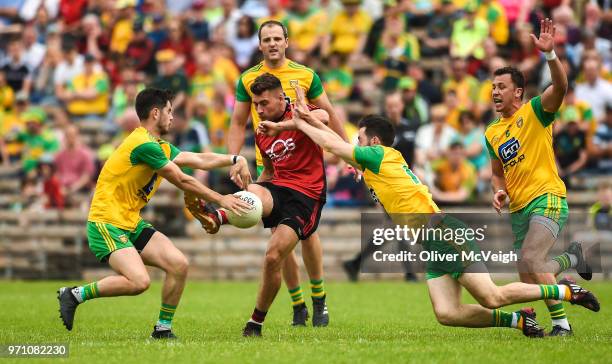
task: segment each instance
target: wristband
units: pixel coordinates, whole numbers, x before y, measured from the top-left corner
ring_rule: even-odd
[[[557,57],[556,52],[555,54],[554,48],[552,51],[548,52],[544,52],[545,57],[547,61],[552,61],[556,59]]]
[[[233,155],[232,160],[232,165],[235,165],[237,162],[239,156],[237,155]]]

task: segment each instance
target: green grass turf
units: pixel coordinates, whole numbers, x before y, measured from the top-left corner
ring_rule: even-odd
[[[399,282],[335,283],[326,284],[331,323],[327,328],[294,328],[289,326],[291,315],[290,301],[286,289],[282,289],[266,320],[263,339],[245,339],[240,336],[242,327],[252,311],[257,287],[256,283],[189,282],[175,318],[174,329],[180,340],[176,342],[158,342],[148,339],[159,310],[160,283],[154,283],[148,292],[136,297],[105,298],[90,301],[78,308],[73,332],[66,332],[58,317],[56,291],[61,282],[0,282],[0,304],[3,312],[0,333],[0,344],[70,342],[70,356],[67,360],[83,363],[141,363],[210,362],[235,363],[256,362],[261,363],[288,362],[292,363],[447,362],[481,363],[524,362],[612,362],[612,329],[610,309],[612,302],[612,284],[605,282],[584,284],[598,295],[603,309],[598,313],[567,304],[566,309],[576,335],[570,338],[527,339],[517,330],[504,328],[474,329],[443,327],[435,321],[425,285]],[[539,321],[550,329],[550,321],[543,302],[533,304],[539,314]]]

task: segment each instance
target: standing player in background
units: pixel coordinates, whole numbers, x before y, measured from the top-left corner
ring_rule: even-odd
[[[62,287],[58,292],[61,319],[68,330],[72,330],[74,317],[77,306],[87,300],[97,298],[140,294],[149,287],[150,279],[145,265],[157,267],[165,271],[166,275],[162,286],[162,302],[157,323],[151,336],[157,339],[176,338],[171,329],[172,320],[184,288],[188,269],[187,259],[165,235],[155,230],[152,225],[140,218],[140,211],[150,200],[164,178],[184,191],[204,200],[214,202],[238,213],[248,211],[249,205],[232,195],[223,196],[209,189],[192,177],[182,172],[181,167],[207,170],[228,166],[233,163],[239,165],[237,173],[244,175],[248,173],[247,160],[242,157],[209,153],[183,152],[160,138],[170,130],[173,118],[170,92],[154,89],[146,89],[137,94],[135,106],[141,124],[121,144],[104,165],[97,182],[88,218],[87,235],[90,249],[101,262],[107,262],[117,274],[80,287]],[[199,216],[204,225],[211,223],[206,217]]]
[[[569,268],[575,268],[584,279],[591,280],[591,268],[584,262],[581,244],[571,243],[566,253],[549,260],[548,255],[567,219],[566,187],[558,175],[552,143],[552,126],[555,112],[559,109],[568,87],[568,81],[561,62],[556,56],[553,49],[555,28],[550,19],[541,20],[540,37],[531,36],[535,46],[545,54],[553,83],[540,95],[523,104],[525,80],[523,75],[518,69],[511,67],[500,68],[494,72],[492,95],[495,111],[502,115],[485,129],[486,142],[491,158],[492,170],[493,206],[499,213],[509,196],[512,228],[515,239],[515,249],[520,250],[519,273],[521,281],[528,283],[556,284],[556,274]],[[563,336],[572,334],[562,303],[556,300],[546,300],[552,320],[551,336]]]
[[[294,85],[300,87],[304,92],[310,103],[327,112],[330,119],[330,127],[346,140],[346,136],[341,121],[337,119],[336,115],[317,74],[311,69],[285,58],[285,53],[288,46],[288,39],[287,30],[281,22],[271,20],[263,23],[259,29],[259,49],[263,52],[264,61],[244,72],[239,79],[236,91],[236,102],[229,129],[228,146],[228,153],[239,153],[244,142],[246,124],[250,113],[254,129],[256,129],[260,119],[256,109],[252,102],[253,95],[250,88],[256,78],[265,73],[269,73],[279,78],[288,101],[295,100]],[[313,326],[326,326],[329,320],[325,300],[326,295],[323,285],[323,273],[322,250],[319,235],[315,232],[302,243],[302,256],[309,276],[313,302]],[[293,325],[305,325],[308,317],[308,311],[304,301],[299,276],[299,267],[295,253],[291,252],[285,261],[282,271],[284,279],[292,299],[294,315],[293,320]],[[240,180],[236,168],[232,168],[230,172],[232,179],[242,188],[246,188],[250,181]],[[257,170],[258,176],[263,170],[263,164],[260,150],[256,149]]]
[[[413,226],[425,225],[439,228],[466,229],[465,225],[456,219],[441,213],[428,190],[411,171],[401,154],[390,146],[394,139],[394,130],[390,121],[380,116],[367,116],[359,122],[359,145],[355,146],[344,141],[320,121],[317,115],[310,111],[302,101],[298,90],[298,97],[291,121],[283,122],[282,128],[286,130],[298,129],[327,151],[342,158],[347,162],[362,170],[365,181],[375,200],[379,202],[397,226],[409,223]],[[506,327],[520,329],[527,337],[542,337],[544,333],[535,320],[535,311],[529,308],[513,312],[499,310],[501,306],[550,298],[561,299],[597,312],[600,308],[598,301],[592,293],[568,280],[561,280],[559,284],[545,285],[528,284],[515,282],[499,287],[491,279],[483,263],[456,261],[428,261],[426,267],[426,276],[429,293],[436,318],[442,325],[469,327]],[[469,241],[460,246],[453,241],[431,239],[422,242],[424,249],[436,253],[440,256],[478,248]],[[465,287],[479,304],[461,304],[461,287]],[[279,124],[263,121],[258,130],[263,133],[279,128]]]

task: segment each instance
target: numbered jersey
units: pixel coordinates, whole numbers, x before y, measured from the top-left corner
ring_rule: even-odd
[[[499,160],[503,165],[504,176],[508,193],[510,198],[510,212],[518,211],[543,194],[550,193],[560,197],[566,197],[566,187],[558,175],[552,143],[552,124],[554,120],[554,113],[546,112],[541,103],[541,97],[537,96],[521,106],[511,117],[498,119],[490,124],[485,131],[486,142],[491,158]]]
[[[386,212],[390,214],[411,213],[432,213],[440,211],[433,199],[426,186],[422,184],[409,168],[400,152],[392,148],[379,145],[361,147],[356,145],[353,154],[354,160],[362,167],[364,179],[374,199],[383,206]]]
[[[88,221],[107,223],[126,230],[133,230],[140,220],[140,210],[145,206],[156,191],[162,179],[156,172],[181,152],[174,146],[153,136],[143,127],[139,127],[130,134],[113,153],[104,165],[97,182],[88,217]]]

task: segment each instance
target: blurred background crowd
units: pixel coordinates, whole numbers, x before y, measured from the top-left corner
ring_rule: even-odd
[[[612,176],[612,0],[567,0],[0,0],[0,166],[18,171],[13,178],[19,178],[19,198],[6,200],[10,208],[81,206],[84,210],[102,164],[126,135],[139,125],[133,106],[136,94],[147,85],[173,90],[174,131],[166,138],[182,150],[223,152],[233,107],[235,86],[241,72],[261,61],[257,35],[258,25],[271,18],[285,23],[289,32],[289,58],[314,69],[320,76],[327,92],[351,139],[356,137],[356,124],[364,114],[383,113],[396,124],[396,147],[439,202],[464,204],[490,199],[490,167],[483,134],[485,126],[497,117],[492,109],[491,76],[494,69],[511,64],[523,71],[528,82],[526,97],[537,96],[551,81],[544,57],[533,45],[529,35],[539,33],[539,20],[550,16],[556,24],[556,52],[566,69],[571,85],[554,125],[554,145],[560,175],[571,189],[592,188],[591,176]],[[328,163],[329,206],[364,206],[372,203],[363,184],[356,184],[348,170]],[[217,191],[227,193],[236,189],[224,170],[210,172],[188,171]],[[603,184],[609,196],[612,187]],[[252,133],[247,146],[253,147]]]

